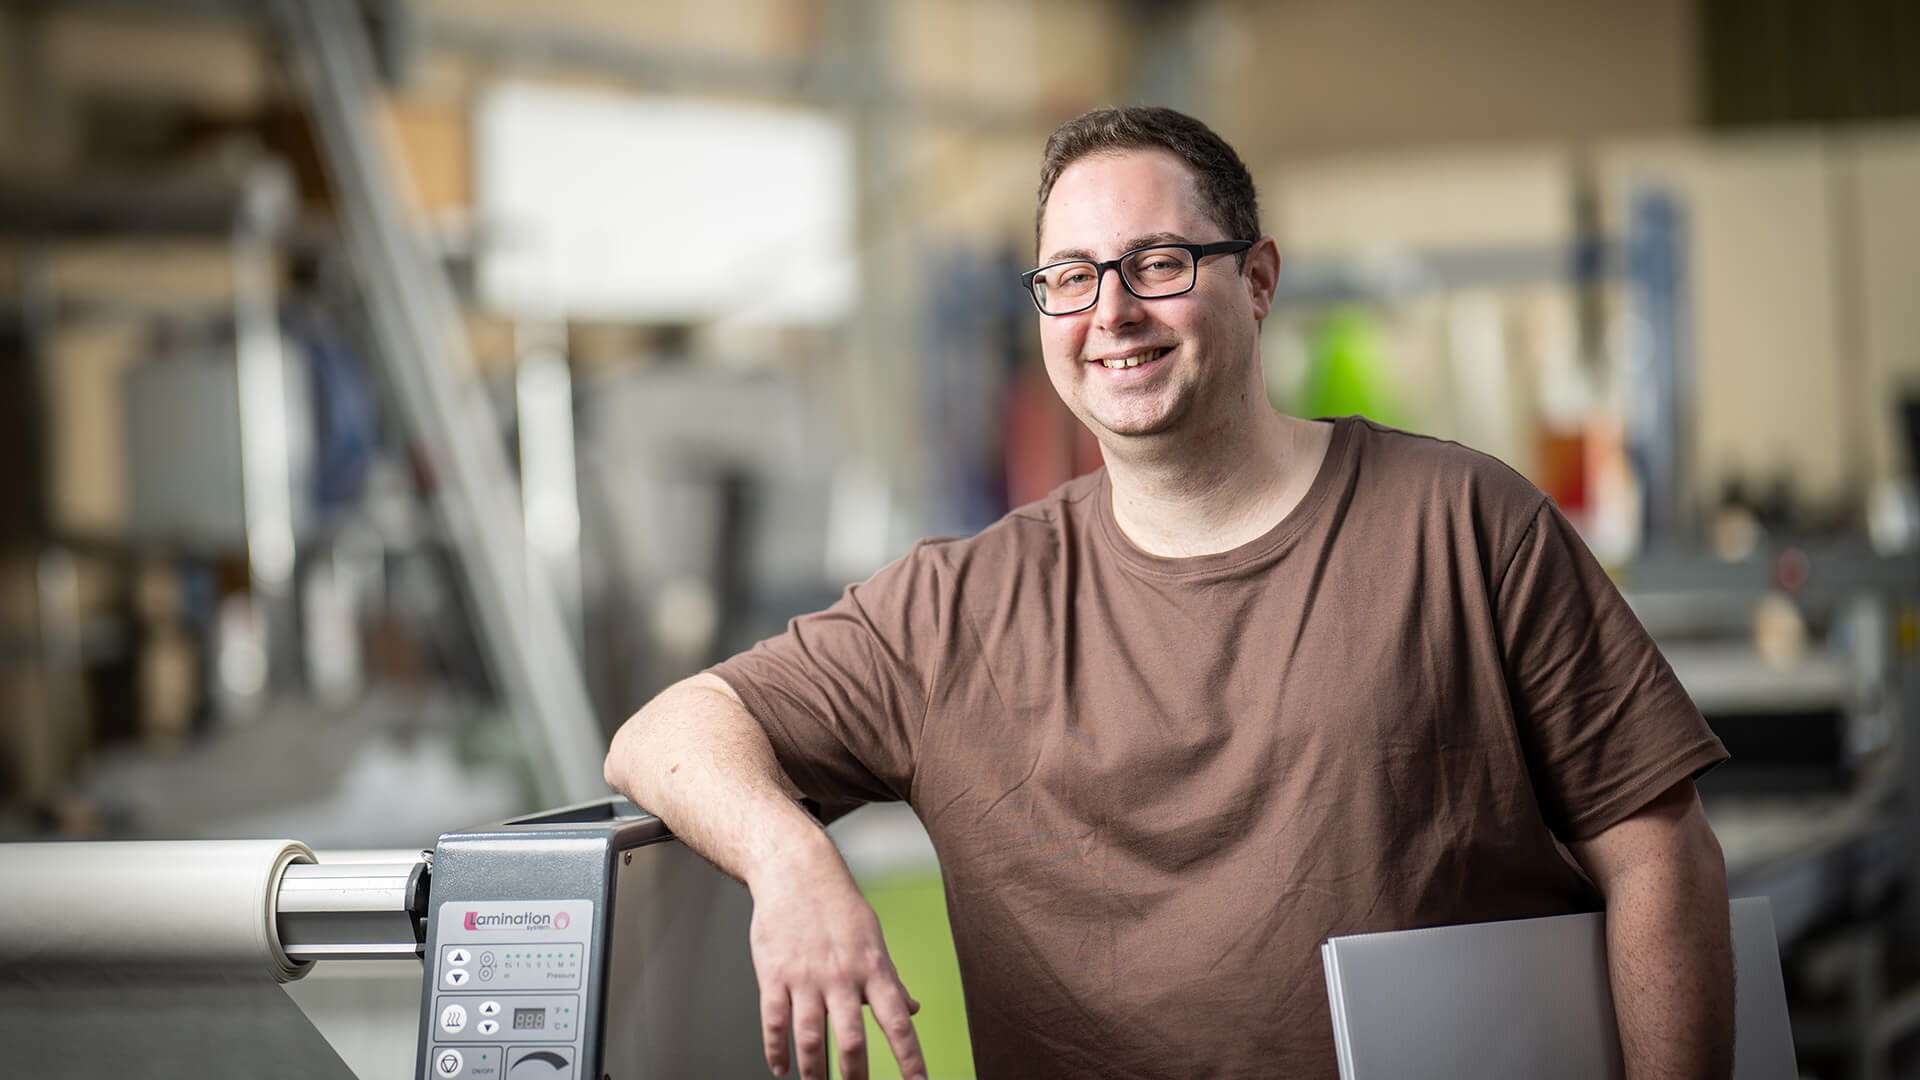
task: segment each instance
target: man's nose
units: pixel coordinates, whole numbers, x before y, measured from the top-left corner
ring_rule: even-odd
[[[1118,267],[1111,267],[1101,271],[1102,280],[1093,314],[1096,325],[1103,327],[1127,326],[1140,320],[1144,314],[1144,303],[1127,287]],[[1105,279],[1109,272],[1112,276],[1111,282]]]

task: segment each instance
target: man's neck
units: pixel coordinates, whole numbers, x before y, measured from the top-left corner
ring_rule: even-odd
[[[1227,430],[1179,440],[1105,448],[1115,518],[1125,535],[1141,550],[1161,557],[1188,557],[1225,552],[1262,536],[1288,515],[1310,489],[1330,442],[1332,425],[1299,420],[1263,409],[1239,430]]]

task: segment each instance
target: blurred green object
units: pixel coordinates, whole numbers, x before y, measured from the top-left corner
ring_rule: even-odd
[[[1316,328],[1311,340],[1307,375],[1297,415],[1309,418],[1360,415],[1390,426],[1405,426],[1390,391],[1381,333],[1374,317],[1362,308],[1344,306],[1328,314]]]
[[[879,918],[891,956],[907,990],[922,1006],[914,1021],[931,1080],[961,1080],[975,1075],[957,962],[945,906],[942,882],[937,870],[863,879],[859,884]],[[898,1080],[902,1075],[882,1034],[869,1011],[866,1018],[871,1080]],[[839,1077],[836,1055],[833,1076]]]

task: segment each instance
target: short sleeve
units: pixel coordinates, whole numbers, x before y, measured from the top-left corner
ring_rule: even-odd
[[[918,741],[933,678],[937,673],[949,588],[932,543],[924,542],[864,583],[849,587],[832,607],[793,619],[785,632],[709,669],[731,686],[766,733],[780,763],[804,794],[830,808],[907,799],[910,793]]]
[[[1573,528],[1549,500],[1541,504],[1497,585],[1497,616],[1508,683],[1535,790],[1548,823],[1563,841],[1586,839],[1633,814],[1678,781],[1699,775],[1728,756],[1651,638]]]

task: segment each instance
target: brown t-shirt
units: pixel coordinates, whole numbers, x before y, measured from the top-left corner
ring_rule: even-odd
[[[1557,842],[1591,837],[1727,756],[1640,625],[1570,526],[1540,491],[1491,457],[1355,418],[1337,421],[1326,460],[1302,503],[1263,537],[1225,553],[1176,560],[1142,553],[1117,528],[1105,471],[1077,479],[970,538],[926,541],[825,610],[713,670],[738,691],[797,785],[825,805],[905,799],[925,823],[941,860],[979,1073],[987,1077],[1337,1076],[1319,944],[1331,935],[1594,910],[1600,898]]]

